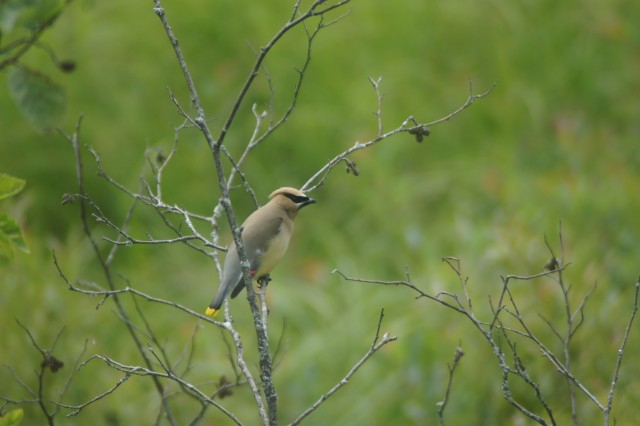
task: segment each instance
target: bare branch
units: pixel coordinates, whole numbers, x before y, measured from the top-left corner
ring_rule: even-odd
[[[465,109],[467,108],[477,100],[482,98],[490,94],[497,84],[497,82],[495,82],[484,92],[480,94],[474,95],[473,90],[473,84],[471,80],[469,80],[469,96],[465,103],[460,107],[454,111],[447,115],[441,118],[431,122],[425,124],[426,127],[432,126],[448,121],[453,118],[459,114]]]
[[[148,368],[140,366],[131,366],[120,363],[108,357],[100,355],[94,355],[78,366],[81,368],[85,366],[93,360],[97,359],[102,361],[112,368],[113,368],[126,374],[114,385],[109,389],[86,402],[78,405],[60,404],[63,407],[74,410],[67,416],[74,416],[93,403],[111,394],[132,376],[150,376],[158,379],[162,378],[177,382],[180,386],[197,395],[200,400],[214,406],[218,409],[238,425],[242,424],[237,417],[214,400],[210,398],[195,386],[174,374],[172,370],[165,368],[165,372],[161,372]],[[164,368],[164,366],[153,350],[151,352]]]
[[[462,357],[464,353],[461,347],[457,347],[454,354],[453,363],[450,365],[448,365],[448,372],[449,374],[444,399],[436,404],[438,409],[438,417],[440,425],[444,426],[444,411],[448,402],[453,380],[454,374],[456,369],[459,364]]]
[[[331,11],[339,8],[350,2],[350,0],[345,0],[339,1],[333,4],[327,4],[326,0],[315,0],[306,11],[298,16],[300,3],[297,1],[293,8],[293,12],[291,17],[272,38],[265,46],[261,48],[253,66],[244,84],[241,89],[237,98],[217,138],[216,144],[222,144],[229,129],[234,120],[238,110],[258,73],[266,57],[276,43],[287,33],[292,29],[303,23],[312,17],[318,16],[322,16]],[[159,0],[155,0],[158,5]]]
[[[623,338],[617,353],[617,357],[612,378],[607,400],[607,405],[604,411],[605,415],[605,425],[609,426],[611,411],[613,407],[614,393],[619,379],[619,375],[625,350],[630,334],[632,326],[638,310],[640,287],[640,277],[635,284],[634,302],[633,303],[631,315],[627,324]]]
[[[328,6],[324,0],[319,0],[313,3],[306,12],[299,17],[294,17],[284,25],[268,43],[260,50],[253,67],[239,93],[221,129],[218,138],[214,139],[208,127],[205,116],[196,88],[177,40],[169,24],[160,0],[154,0],[155,6],[154,10],[160,19],[173,48],[181,68],[197,114],[193,121],[205,138],[213,154],[221,195],[219,203],[225,211],[229,225],[232,231],[243,273],[243,278],[257,334],[258,346],[260,357],[261,380],[269,411],[268,424],[277,424],[277,394],[271,379],[271,363],[267,331],[261,317],[260,311],[257,305],[244,247],[229,198],[229,185],[225,177],[221,160],[222,145],[226,135],[235,118],[236,114],[265,59],[272,47],[290,30],[313,16],[320,16],[345,4],[350,0],[344,0]],[[299,12],[299,2],[294,7],[294,16]],[[256,400],[261,398],[256,394]]]
[[[424,292],[418,288],[412,283],[409,281],[401,281],[403,280],[394,281],[374,280],[349,277],[337,269],[335,269],[330,273],[339,275],[347,281],[370,284],[374,284],[390,286],[401,286],[408,287],[420,295],[417,297],[424,297],[430,299],[450,308],[461,313],[466,313],[463,309],[458,306],[453,305],[437,297]]]
[[[383,95],[380,90],[381,80],[382,82],[382,75],[375,80],[369,76],[369,80],[373,87],[376,93],[377,101],[377,109],[375,113],[377,120],[378,128],[376,136],[379,137],[383,134],[382,106]]]
[[[16,400],[10,399],[6,397],[0,397],[2,400],[13,403],[21,403],[23,402],[34,403],[38,401],[36,392],[31,389],[27,383],[26,383],[20,378],[12,367],[8,365],[4,365],[7,369],[14,380],[17,383],[30,395],[34,398],[33,399],[25,400]]]
[[[422,124],[417,122],[413,116],[406,119],[401,125],[390,131],[382,133],[381,124],[379,120],[378,125],[378,134],[373,138],[365,142],[357,142],[350,148],[344,151],[336,156],[322,167],[302,186],[301,191],[306,192],[311,192],[323,184],[334,167],[342,161],[347,156],[357,151],[368,148],[373,145],[400,133],[408,133],[414,135],[419,142],[430,133],[429,126],[433,126],[449,120],[459,114],[477,100],[486,96],[492,91],[496,84],[495,82],[487,91],[478,95],[470,94],[468,98],[462,106],[453,112],[442,118],[429,123]],[[380,117],[381,96],[379,93],[380,80],[370,80],[376,91],[379,102],[378,101],[379,108],[375,116]]]
[[[588,390],[585,385],[580,382],[570,371],[568,367],[561,362],[557,357],[531,330],[520,314],[517,308],[517,305],[509,289],[504,292],[508,295],[511,304],[514,308],[515,312],[513,314],[520,325],[524,330],[524,336],[533,342],[544,356],[549,360],[556,370],[565,377],[568,381],[576,386],[601,410],[604,408],[595,395]],[[505,289],[507,285],[508,280],[505,280]]]
[[[239,367],[245,377],[246,378],[255,400],[258,412],[264,424],[269,424],[269,416],[265,406],[261,398],[261,394],[258,385],[249,368],[245,360],[243,345],[240,333],[237,332],[231,325],[231,314],[229,309],[225,309],[225,315],[227,318],[227,322],[225,322],[225,326],[231,335],[236,349],[236,358]]]
[[[61,270],[54,253],[54,263],[59,273],[66,283],[70,290],[80,293],[92,296],[111,297],[116,297],[121,294],[129,293],[142,298],[150,302],[166,305],[175,308],[198,318],[222,327],[226,328],[225,323],[222,323],[175,302],[154,297],[128,286],[121,289],[111,290],[93,290],[83,289],[75,285],[70,281],[68,279]],[[121,318],[132,327],[130,322],[128,319],[128,315]]]
[[[542,277],[555,274],[559,271],[565,270],[567,267],[571,265],[571,261],[569,263],[561,267],[561,268],[550,271],[544,271],[537,274],[529,275],[510,275],[502,276],[503,281],[516,280],[523,281],[527,281],[536,279]]]
[[[156,173],[157,193],[153,194],[148,186],[149,196],[144,196],[130,190],[115,180],[106,172],[99,155],[93,148],[87,147],[98,167],[98,175],[102,177],[111,185],[130,196],[134,201],[124,222],[126,226],[129,220],[137,201],[152,207],[158,212],[165,223],[178,237],[170,239],[157,239],[148,235],[146,240],[133,237],[127,233],[124,226],[118,226],[106,217],[99,206],[89,197],[82,193],[74,195],[67,194],[65,200],[73,200],[83,197],[96,212],[95,219],[105,224],[118,233],[120,238],[116,241],[105,237],[104,239],[116,245],[145,244],[162,244],[183,243],[211,257],[212,255],[201,248],[191,243],[191,241],[201,242],[204,246],[224,251],[224,248],[210,241],[198,232],[193,224],[192,219],[211,223],[211,218],[196,214],[176,205],[169,205],[162,200],[160,187],[161,173],[169,158],[165,160]],[[186,235],[169,221],[166,215],[167,213],[179,215],[192,233]],[[107,263],[113,258],[115,247],[112,247]]]
[[[82,197],[79,198],[80,212],[80,218],[84,233],[90,242],[106,281],[111,291],[116,291],[116,286],[111,272],[110,264],[103,254],[89,225],[88,215],[85,197],[83,163],[82,160],[79,141],[82,116],[80,116],[76,126],[76,130],[72,136],[65,135],[65,137],[72,147],[75,157],[78,192]],[[169,405],[164,397],[164,389],[157,377],[153,377],[153,381],[156,389],[161,399],[164,412],[170,424],[175,425],[176,423],[174,419]],[[151,368],[151,361],[143,348],[142,343],[135,329],[134,329],[127,320],[125,323],[130,335],[134,341],[136,347],[146,364],[148,368]],[[112,298],[119,314],[122,318],[127,319],[128,315],[126,310],[119,299],[118,294],[113,293]],[[61,276],[69,286],[70,282],[66,278],[59,267],[54,256],[54,262]]]
[[[380,337],[379,335],[381,324],[384,314],[384,310],[383,308],[378,321],[378,325],[373,343],[369,349],[365,354],[336,385],[318,399],[313,405],[308,408],[289,424],[291,426],[297,425],[306,417],[314,411],[325,401],[345,385],[364,363],[376,352],[386,344],[397,340],[397,336],[390,336],[386,333]]]
[[[577,407],[574,389],[584,394],[604,415],[605,424],[609,424],[613,398],[619,378],[622,359],[637,312],[640,292],[640,278],[636,284],[634,301],[632,310],[619,351],[606,406],[596,396],[571,370],[569,349],[572,338],[584,322],[586,305],[595,290],[595,285],[587,292],[576,308],[572,309],[569,298],[571,287],[564,282],[563,272],[571,263],[564,263],[563,240],[561,231],[559,237],[561,250],[558,258],[545,237],[545,242],[553,259],[545,267],[546,271],[531,275],[510,275],[502,276],[502,288],[497,304],[489,297],[492,319],[487,323],[476,318],[472,310],[471,297],[467,291],[467,279],[462,273],[459,260],[455,258],[443,258],[458,278],[465,296],[466,302],[461,304],[461,297],[454,293],[443,291],[433,297],[416,287],[405,270],[406,280],[388,281],[351,278],[336,270],[332,271],[346,280],[363,283],[408,287],[423,297],[437,302],[466,316],[486,340],[496,358],[502,374],[501,386],[506,400],[525,416],[540,424],[556,424],[553,411],[543,395],[542,390],[523,362],[525,358],[521,355],[522,348],[517,345],[515,337],[524,339],[536,349],[567,382],[572,403],[573,424],[578,424]],[[566,332],[558,328],[549,320],[540,314],[539,315],[563,345],[563,361],[534,333],[520,309],[510,286],[513,281],[530,281],[548,276],[559,284],[565,313]],[[510,381],[515,378],[519,379],[532,390],[545,412],[544,416],[538,414],[513,397]],[[440,424],[444,423],[442,416],[448,395],[447,393],[443,402],[439,403],[440,415]],[[505,315],[516,321],[516,327],[510,326],[504,323]],[[450,304],[439,297],[444,296],[453,300]],[[502,346],[505,342],[508,348],[505,352]],[[512,361],[507,360],[510,354]]]
[[[183,392],[200,400],[203,408],[193,421],[201,419],[207,405],[216,406],[238,424],[238,419],[194,386],[175,373],[175,364],[170,361],[139,306],[137,298],[166,305],[214,324],[230,333],[236,349],[236,361],[254,396],[259,414],[264,424],[276,425],[277,419],[277,394],[271,378],[274,357],[270,355],[268,333],[268,310],[264,296],[264,286],[258,293],[254,291],[241,236],[231,204],[229,193],[235,175],[241,179],[245,189],[257,203],[255,195],[241,168],[245,160],[253,148],[287,120],[295,107],[306,70],[310,62],[312,43],[320,30],[344,18],[349,12],[331,20],[329,13],[347,4],[351,0],[339,0],[332,3],[325,0],[314,0],[305,11],[301,11],[301,1],[295,1],[291,17],[263,48],[257,52],[254,65],[238,94],[216,139],[211,132],[193,80],[178,41],[170,26],[160,0],[154,0],[154,11],[160,19],[181,68],[196,113],[193,117],[183,109],[170,91],[170,95],[185,123],[177,129],[173,146],[167,158],[158,157],[148,163],[154,176],[148,181],[141,176],[141,188],[136,192],[128,189],[107,174],[98,155],[92,148],[88,148],[98,167],[99,175],[120,191],[132,197],[132,203],[123,224],[117,224],[104,215],[101,210],[85,193],[83,167],[79,146],[80,118],[74,136],[67,136],[75,153],[79,195],[70,197],[80,200],[80,213],[85,234],[90,241],[104,274],[105,288],[87,289],[67,279],[54,255],[54,263],[60,275],[72,291],[101,298],[100,306],[108,299],[114,300],[117,315],[124,322],[144,361],[144,366],[130,366],[119,363],[105,356],[96,356],[89,359],[101,359],[110,367],[124,373],[123,377],[107,391],[78,406],[64,406],[74,409],[74,415],[90,404],[111,394],[131,376],[151,376],[161,399],[164,413],[170,424],[177,424],[172,415],[168,395],[165,391],[161,379],[178,383]],[[111,270],[111,265],[119,246],[134,244],[162,244],[183,243],[213,258],[220,271],[217,253],[225,249],[217,244],[217,219],[224,210],[241,260],[244,281],[257,335],[260,372],[260,382],[254,379],[244,359],[241,335],[234,329],[229,310],[225,303],[225,322],[218,322],[179,304],[151,296],[136,290],[127,283],[125,288],[118,288],[117,274]],[[177,150],[179,130],[191,125],[199,129],[211,150],[221,193],[219,201],[211,217],[194,214],[178,206],[163,201],[162,181],[164,171]],[[274,91],[264,61],[275,44],[293,28],[302,25],[307,33],[307,53],[294,88],[291,102],[280,118],[274,121],[273,104]],[[260,70],[264,71],[272,92],[271,112],[268,128],[262,131],[267,115],[253,108],[256,124],[247,148],[236,163],[223,143],[238,111]],[[378,99],[377,112],[378,130],[375,138],[363,144],[358,143],[323,167],[305,186],[316,183],[312,190],[321,185],[335,165],[345,160],[348,170],[356,175],[360,172],[354,163],[347,158],[348,154],[367,147],[401,132],[407,132],[420,140],[429,134],[428,124],[421,124],[411,117],[394,130],[384,133],[381,110],[383,97],[380,90],[381,79],[372,82]],[[127,228],[135,208],[139,204],[153,207],[158,212],[168,228],[176,234],[168,238],[134,237]],[[346,383],[355,372],[383,345],[397,339],[386,334],[379,336],[384,314],[382,310],[375,337],[370,349],[339,382],[291,424],[298,423]],[[380,284],[407,286],[417,292],[418,297],[427,297],[471,317],[479,328],[480,324],[454,294],[441,294],[453,297],[455,303],[432,296],[414,287],[407,270],[407,281],[389,282],[376,282]],[[96,238],[88,224],[92,217],[116,232],[117,238],[103,238],[111,244],[108,256],[102,254]],[[137,327],[130,318],[120,299],[122,293],[129,293],[145,327]],[[192,222],[201,220],[213,227],[212,238],[207,238],[200,234]],[[473,95],[470,84],[471,94],[465,105],[434,124],[447,120],[466,108],[475,100],[489,93],[493,86],[483,95]],[[225,157],[232,165],[227,179],[223,167]],[[154,344],[144,349],[140,339],[149,338]],[[306,26],[312,17],[317,24],[310,29]],[[466,295],[466,303],[471,311],[471,299]],[[152,365],[162,366],[162,371],[154,371]],[[184,370],[190,369],[190,356]],[[215,249],[210,253],[202,247]],[[462,285],[466,293],[466,280]],[[177,221],[170,215],[178,215]]]
[[[4,397],[0,398],[8,402],[17,403],[36,403],[45,417],[48,425],[54,425],[54,419],[58,412],[57,408],[51,409],[47,405],[49,399],[45,394],[45,375],[48,369],[53,373],[58,372],[65,364],[53,355],[54,350],[65,327],[60,329],[55,338],[54,341],[49,349],[43,349],[37,342],[30,330],[26,326],[16,319],[19,326],[25,331],[29,338],[33,347],[37,349],[42,356],[42,360],[36,372],[38,383],[36,391],[33,391],[25,382],[20,379],[12,368],[7,367],[15,381],[31,395],[34,399],[16,400],[12,400]],[[60,391],[59,398],[61,399],[68,387],[70,379],[73,375],[73,371]]]
[[[77,405],[72,405],[68,404],[60,403],[58,405],[65,408],[73,410],[66,417],[70,417],[78,415],[83,409],[92,404],[106,397],[111,394],[125,382],[131,377],[131,374],[125,374],[118,382],[106,391],[92,398],[88,401],[84,403]]]

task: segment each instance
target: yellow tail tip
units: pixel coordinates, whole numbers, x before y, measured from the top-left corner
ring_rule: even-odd
[[[205,312],[205,315],[212,317],[215,317],[219,311],[219,310],[208,307]]]

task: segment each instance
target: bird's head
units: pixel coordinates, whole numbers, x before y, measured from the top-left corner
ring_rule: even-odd
[[[271,203],[275,203],[284,209],[291,217],[295,217],[296,213],[305,206],[311,204],[316,203],[316,200],[307,196],[303,192],[291,187],[282,187],[272,192],[269,197]]]

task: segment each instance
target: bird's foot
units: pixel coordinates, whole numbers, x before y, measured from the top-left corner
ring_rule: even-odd
[[[271,280],[270,276],[267,274],[268,275],[264,275],[258,278],[257,282],[259,286],[260,289],[266,288],[266,287]]]

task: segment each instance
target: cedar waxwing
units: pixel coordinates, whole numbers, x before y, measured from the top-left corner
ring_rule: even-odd
[[[294,225],[294,220],[298,211],[305,206],[317,202],[300,191],[289,187],[282,187],[273,192],[269,197],[270,201],[250,215],[241,226],[242,232],[241,236],[249,266],[251,277],[259,279],[268,274],[282,258],[287,249]],[[236,297],[244,287],[242,270],[235,243],[231,243],[225,261],[220,285],[214,298],[205,313],[209,316],[215,316],[219,310],[226,297],[231,293],[231,298]]]

